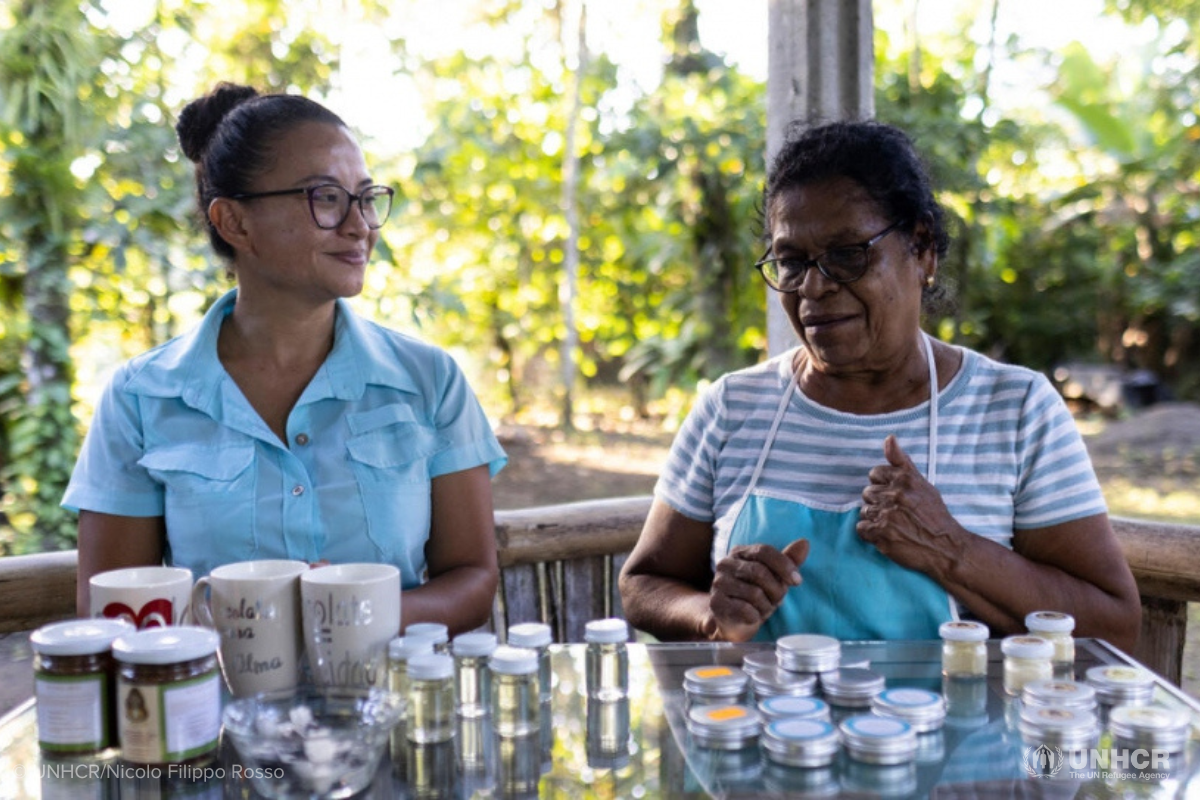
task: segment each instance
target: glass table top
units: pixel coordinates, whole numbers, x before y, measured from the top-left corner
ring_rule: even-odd
[[[629,644],[629,700],[604,703],[587,700],[584,644],[552,647],[553,697],[541,707],[541,734],[515,739],[493,735],[488,719],[459,720],[452,740],[432,745],[413,745],[398,727],[388,754],[363,798],[558,798],[855,797],[1019,798],[1036,797],[1200,797],[1200,703],[1160,680],[1155,687],[1154,703],[1190,713],[1193,727],[1183,751],[1144,766],[1066,757],[1037,764],[1016,727],[1017,707],[1003,690],[999,641],[989,641],[988,678],[968,681],[942,679],[940,642],[842,642],[842,665],[864,663],[884,677],[888,688],[917,687],[943,694],[949,706],[941,729],[921,735],[915,761],[888,766],[859,763],[840,751],[830,766],[817,768],[786,767],[766,758],[758,744],[734,751],[697,746],[685,723],[689,703],[683,688],[684,674],[693,667],[712,665],[740,666],[746,653],[770,647],[757,644]],[[214,760],[202,765],[132,765],[116,757],[74,761],[41,756],[36,742],[36,704],[29,702],[0,720],[0,798],[258,798],[231,744],[223,743]],[[1106,664],[1137,665],[1102,641],[1079,639],[1070,676],[1082,681],[1088,668]],[[854,712],[833,708],[834,720]],[[1103,750],[1111,740],[1106,732],[1098,743]]]

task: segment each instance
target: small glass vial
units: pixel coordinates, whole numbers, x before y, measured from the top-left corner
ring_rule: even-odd
[[[432,645],[434,652],[449,654],[449,631],[447,625],[440,623],[426,622],[424,623],[413,623],[406,627],[403,634],[406,638],[411,637],[415,638],[420,637],[428,639]]]
[[[885,689],[885,679],[883,675],[868,669],[856,668],[842,668],[829,672],[821,673],[820,682],[823,695],[827,702],[836,707],[855,709],[863,709],[870,708],[873,698]]]
[[[882,765],[894,765],[910,763],[914,761],[918,748],[917,734],[909,723],[901,719],[870,714],[849,717],[840,723],[839,728],[847,754],[852,759],[869,764]]]
[[[748,652],[743,658],[742,669],[752,678],[756,673],[768,669],[775,669],[779,666],[776,654],[774,649],[765,649]]]
[[[757,745],[761,729],[761,719],[756,710],[747,706],[735,704],[722,706],[718,705],[696,706],[689,710],[687,720],[687,727],[692,736],[694,742],[698,747],[715,750],[740,750]]]
[[[452,657],[443,653],[431,652],[411,657],[408,662],[409,691],[407,737],[410,741],[419,744],[428,744],[447,741],[455,735],[455,706],[454,663]]]
[[[610,618],[590,621],[586,624],[584,638],[587,643],[586,656],[586,684],[588,697],[605,702],[612,702],[628,696],[629,683],[627,642],[629,637],[627,624],[624,619]]]
[[[1190,721],[1188,713],[1181,709],[1147,705],[1123,705],[1112,709],[1109,718],[1109,728],[1113,736],[1114,747],[1119,750],[1143,750],[1170,754],[1184,751],[1189,737]]]
[[[795,718],[772,721],[762,731],[761,745],[768,759],[780,764],[808,768],[829,766],[839,750],[839,736],[833,725],[827,721],[809,718]]]
[[[514,625],[508,629],[508,645],[534,650],[538,654],[540,695],[543,702],[549,702],[552,697],[552,676],[550,646],[552,642],[552,633],[549,624],[532,622]]]
[[[1075,646],[1072,634],[1076,622],[1072,615],[1053,611],[1035,611],[1025,617],[1025,627],[1030,634],[1050,641],[1055,646],[1051,664],[1056,668],[1068,668],[1074,666],[1075,654]]]
[[[1025,745],[1034,747],[1044,745],[1066,751],[1079,751],[1092,747],[1097,743],[1100,733],[1100,728],[1095,712],[1063,707],[1021,707],[1017,726]]]
[[[776,654],[779,666],[789,671],[807,673],[822,673],[834,670],[839,667],[841,656],[841,646],[839,640],[828,636],[812,634],[795,634],[782,637],[776,641]]]
[[[1053,672],[1051,660],[1054,650],[1051,643],[1039,637],[1023,635],[1005,637],[1001,642],[1001,650],[1004,656],[1004,669],[1003,682],[1005,691],[1012,696],[1020,695],[1025,685],[1031,681],[1051,679]]]
[[[1021,694],[1022,705],[1026,707],[1047,707],[1051,706],[1073,708],[1094,712],[1097,706],[1096,694],[1094,688],[1087,684],[1070,680],[1054,678],[1055,679],[1033,681],[1025,685]]]
[[[939,635],[943,642],[942,649],[942,673],[948,677],[971,678],[986,678],[988,658],[986,642],[989,637],[989,628],[982,623],[971,621],[951,621],[939,625]]]
[[[799,697],[813,695],[816,689],[817,675],[809,673],[798,673],[778,668],[766,668],[758,671],[751,675],[751,683],[755,696],[759,698],[778,696],[794,696]]]
[[[491,679],[487,660],[497,648],[497,639],[494,634],[485,632],[462,633],[452,640],[451,649],[455,664],[456,700],[458,714],[464,717],[484,717],[489,711]]]
[[[808,697],[779,695],[761,699],[758,703],[758,710],[765,722],[772,722],[783,719],[792,719],[803,718],[829,721],[831,717],[828,704],[816,697]]]
[[[499,736],[513,737],[539,733],[541,729],[540,706],[540,692],[538,674],[538,655],[533,650],[508,646],[496,647],[489,660],[489,668],[492,675],[491,709],[493,726]]]
[[[749,676],[740,668],[722,665],[692,667],[685,672],[683,680],[683,688],[688,702],[692,705],[728,705],[745,704],[748,699]]]
[[[198,762],[211,756],[217,748],[221,725],[221,680],[216,659],[221,636],[216,631],[193,626],[171,626],[141,630],[121,636],[112,642],[112,653],[118,664],[117,699],[118,726],[123,759],[132,763],[151,764]]]
[[[111,652],[112,641],[136,630],[130,622],[113,619],[85,619],[53,623],[37,629],[28,640],[35,655],[34,666],[38,743],[44,754],[94,755],[118,744],[115,667]]]
[[[918,688],[902,687],[883,690],[871,700],[872,712],[881,716],[901,719],[909,723],[917,734],[929,733],[942,729],[946,716],[946,702],[943,696],[934,692]]]
[[[407,706],[410,689],[408,673],[408,662],[412,657],[425,653],[432,653],[432,641],[418,637],[396,637],[389,642],[388,651],[388,688],[400,698],[401,721],[407,719]]]

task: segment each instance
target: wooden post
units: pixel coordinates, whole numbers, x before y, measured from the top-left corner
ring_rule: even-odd
[[[813,122],[868,118],[874,115],[873,92],[873,21],[871,0],[769,0],[766,155],[768,166],[779,151],[790,123],[796,120]],[[775,297],[768,296],[768,351],[771,356],[785,351],[797,342],[795,334]]]

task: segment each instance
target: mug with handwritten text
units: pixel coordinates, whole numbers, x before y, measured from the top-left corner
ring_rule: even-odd
[[[294,688],[300,681],[301,657],[299,577],[310,568],[306,562],[289,560],[256,560],[228,564],[214,568],[210,574],[197,580],[192,597],[193,614],[200,624],[215,629],[220,635],[219,662],[232,696],[241,697],[261,692]]]
[[[92,617],[123,619],[135,625],[139,630],[187,623],[191,621],[189,604],[193,580],[191,570],[182,567],[147,566],[124,568],[98,573],[89,579],[90,613]]]
[[[306,572],[300,577],[304,639],[313,681],[319,686],[356,687],[387,687],[387,644],[400,633],[400,571],[393,565],[368,563],[350,563],[319,567]]]

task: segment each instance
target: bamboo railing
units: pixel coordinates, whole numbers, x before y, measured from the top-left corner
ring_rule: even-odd
[[[517,622],[538,620],[551,623],[557,641],[581,641],[584,623],[600,616],[621,615],[616,579],[624,559],[636,541],[651,503],[651,497],[628,497],[496,512],[496,534],[502,577],[492,624],[500,633]],[[1200,528],[1114,517],[1113,526],[1139,587],[1143,606],[1142,634],[1132,656],[1178,686],[1180,680],[1187,621],[1187,602],[1200,602]],[[77,560],[75,551],[0,558],[0,632],[29,630],[47,622],[73,616]]]

